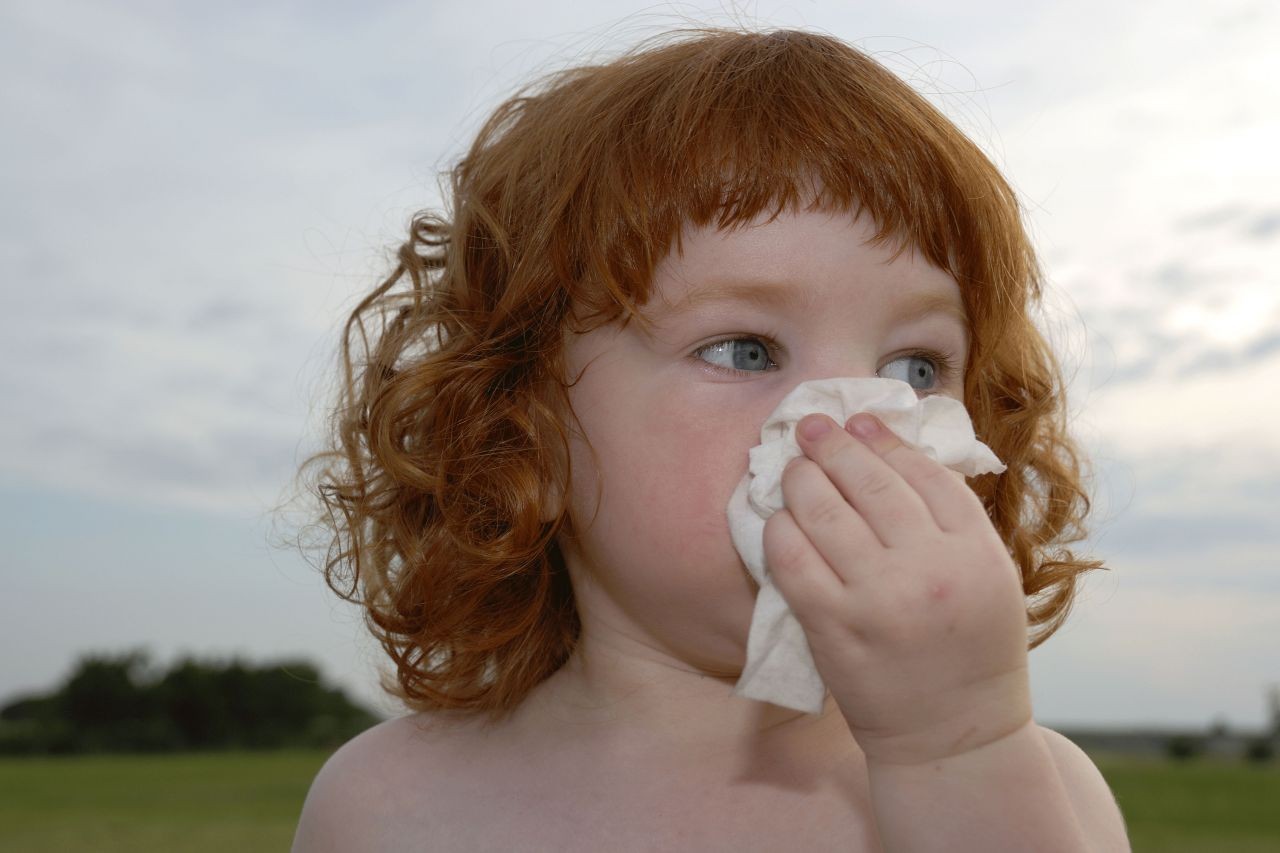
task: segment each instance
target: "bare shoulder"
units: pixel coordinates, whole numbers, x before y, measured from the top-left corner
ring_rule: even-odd
[[[1043,738],[1049,749],[1072,804],[1075,813],[1095,849],[1103,851],[1131,851],[1123,818],[1115,798],[1098,768],[1085,752],[1067,737],[1053,730],[1039,726]]]
[[[428,715],[416,714],[379,723],[346,743],[327,760],[314,779],[305,800],[292,848],[295,853],[322,853],[326,851],[404,849],[407,834],[416,834],[406,819],[419,823],[430,820],[433,780],[438,786],[442,776],[437,758],[445,751],[442,736],[449,725]]]

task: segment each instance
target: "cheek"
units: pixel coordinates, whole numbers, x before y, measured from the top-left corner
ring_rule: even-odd
[[[609,595],[672,645],[715,667],[732,667],[742,654],[757,590],[733,546],[728,527],[726,505],[748,467],[748,452],[759,440],[759,420],[735,414],[740,409],[705,395],[638,394],[624,402],[583,413],[583,427],[596,449],[604,499],[593,528],[582,537],[589,569],[598,575]],[[590,519],[595,506],[594,475],[585,448],[575,444],[574,505],[581,518]]]
[[[646,538],[652,548],[665,551],[674,546],[686,549],[720,527],[717,516],[723,512],[736,481],[725,443],[686,431],[671,431],[664,434],[631,435],[625,446],[608,448],[597,442],[600,470],[604,486],[604,504],[601,511],[611,516],[616,523],[621,517],[629,520],[633,536]]]
[[[603,486],[603,502],[598,519],[608,549],[638,548],[650,556],[650,566],[660,560],[674,570],[689,572],[691,563],[716,569],[698,574],[708,578],[742,569],[728,530],[727,506],[732,493],[748,469],[748,450],[759,442],[759,425],[777,401],[746,393],[749,387],[697,385],[678,390],[669,384],[659,388],[638,387],[633,395],[609,400],[609,405],[584,405],[579,416],[583,429],[597,451],[598,470],[583,445],[574,440],[574,505],[579,518],[590,519],[595,508],[595,477],[597,470]],[[605,400],[603,389],[583,388]],[[625,558],[614,549],[613,559]]]
[[[722,411],[701,412],[676,395],[655,404],[648,419],[650,426],[645,435],[635,438],[639,451],[628,471],[618,473],[634,485],[635,511],[647,517],[654,547],[681,562],[693,557],[720,562],[736,559],[729,534],[726,511],[730,497],[747,470],[749,448],[758,443],[758,427],[726,416]]]

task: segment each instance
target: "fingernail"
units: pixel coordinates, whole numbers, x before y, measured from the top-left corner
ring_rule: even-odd
[[[820,415],[811,415],[802,420],[799,425],[798,429],[803,438],[811,441],[819,438],[828,432],[831,426],[832,422],[828,419]]]
[[[851,432],[857,436],[864,439],[873,439],[879,434],[881,429],[879,421],[874,416],[864,413],[860,413],[855,415],[850,419],[849,426]]]

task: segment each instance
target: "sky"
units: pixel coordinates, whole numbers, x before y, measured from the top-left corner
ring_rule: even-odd
[[[341,320],[388,267],[413,211],[440,204],[437,176],[455,161],[490,110],[528,78],[690,23],[801,27],[832,33],[868,51],[926,95],[981,145],[1017,189],[1049,280],[1041,320],[1070,374],[1071,426],[1092,458],[1093,532],[1083,549],[1111,567],[1085,581],[1068,625],[1030,655],[1036,719],[1048,726],[1264,726],[1266,686],[1280,683],[1280,394],[1280,91],[1280,7],[1266,2],[824,2],[639,4],[622,2],[109,4],[36,0],[0,5],[0,325],[0,539],[0,699],[55,687],[81,655],[148,647],[160,666],[183,654],[262,661],[305,656],[370,708],[398,713],[376,688],[381,657],[354,609],[331,594],[304,555],[280,545],[290,516],[276,514],[298,464],[317,444]]]

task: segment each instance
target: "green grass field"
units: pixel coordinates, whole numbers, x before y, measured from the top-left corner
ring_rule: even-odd
[[[1253,764],[1202,759],[1181,763],[1159,760],[1148,761],[1092,755],[1116,796],[1127,823],[1134,851],[1160,853],[1275,853],[1280,850],[1280,762]]]
[[[88,851],[278,851],[287,850],[307,787],[328,754],[321,751],[160,756],[129,756],[0,760],[0,850],[36,853]],[[1201,760],[1177,764],[1095,756],[1124,810],[1135,850],[1165,853],[1272,853],[1280,849],[1280,762],[1259,766]]]
[[[219,851],[287,851],[309,784],[329,753],[325,752],[268,752],[20,759],[0,759],[0,850],[30,853],[90,851]]]

